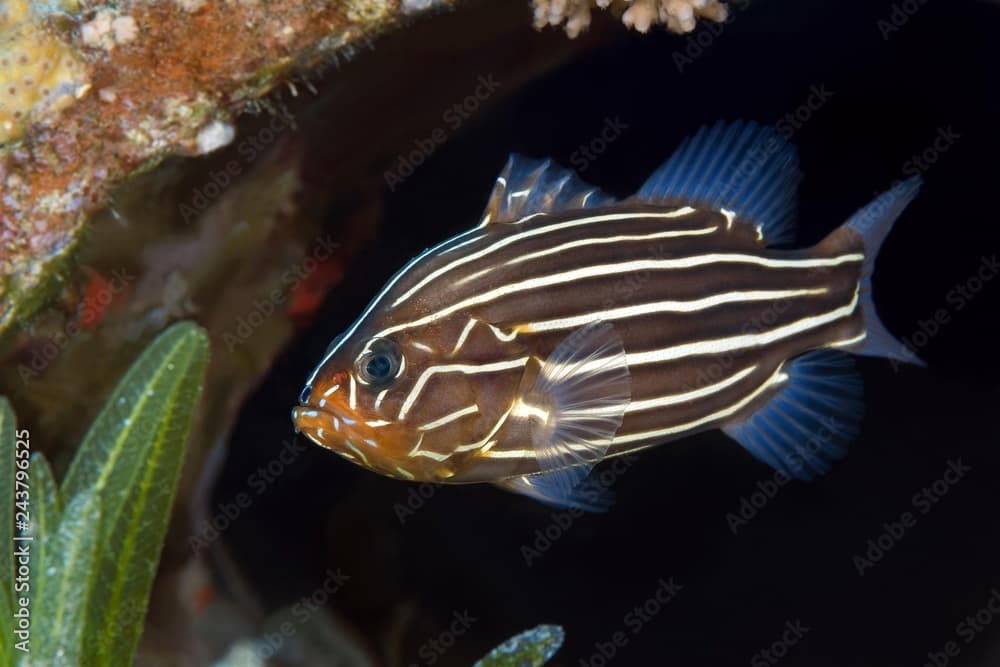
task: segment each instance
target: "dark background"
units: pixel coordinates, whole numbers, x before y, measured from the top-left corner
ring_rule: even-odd
[[[579,518],[528,568],[521,550],[552,522],[552,509],[487,486],[442,487],[402,524],[393,510],[417,487],[380,477],[316,447],[310,446],[224,536],[240,566],[268,605],[287,604],[316,588],[328,567],[340,567],[353,578],[332,603],[388,664],[425,664],[418,647],[446,628],[455,611],[467,610],[477,621],[436,664],[467,665],[505,637],[544,621],[563,625],[569,638],[552,665],[605,664],[591,655],[618,630],[629,638],[610,663],[621,665],[763,665],[759,652],[782,638],[786,622],[799,621],[810,629],[780,662],[784,665],[922,665],[953,640],[961,651],[949,665],[1000,665],[1000,616],[968,644],[956,626],[985,606],[1000,582],[998,372],[1000,368],[1000,279],[989,283],[959,311],[947,295],[1000,249],[996,123],[1000,116],[998,6],[983,2],[929,0],[885,39],[877,21],[890,19],[892,4],[879,1],[791,0],[733,7],[735,17],[681,73],[673,61],[691,42],[658,29],[643,37],[601,18],[608,36],[598,46],[477,114],[392,194],[386,188],[381,235],[328,300],[316,321],[286,352],[246,406],[233,436],[241,454],[226,463],[213,495],[219,503],[246,489],[247,475],[273,458],[290,431],[289,409],[321,352],[408,257],[475,222],[508,152],[551,157],[569,167],[572,153],[598,135],[609,117],[629,126],[582,175],[620,197],[632,192],[686,135],[720,118],[775,122],[807,100],[814,85],[834,94],[795,134],[803,169],[799,229],[802,244],[814,243],[904,174],[904,164],[949,128],[961,137],[924,172],[926,185],[885,243],[875,277],[875,300],[889,329],[910,339],[942,307],[950,319],[919,351],[929,368],[894,368],[887,360],[859,359],[865,382],[866,416],[851,455],[822,481],[788,484],[734,535],[726,517],[774,474],[719,432],[712,432],[649,451],[616,483],[617,502],[609,514]],[[635,635],[623,618],[671,577],[684,589]],[[917,518],[879,562],[859,576],[854,560],[907,510]],[[959,459],[972,470],[924,515],[911,500]]]

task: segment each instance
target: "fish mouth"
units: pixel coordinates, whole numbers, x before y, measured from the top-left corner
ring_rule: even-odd
[[[441,466],[432,467],[415,466],[409,454],[415,440],[403,425],[379,419],[366,420],[355,412],[349,417],[329,404],[321,408],[315,405],[300,404],[293,407],[291,415],[296,431],[303,434],[316,444],[335,453],[364,468],[392,478],[411,481],[441,481],[451,476],[450,472],[446,475],[440,474]]]
[[[385,452],[382,451],[382,443],[376,440],[374,433],[355,417],[348,417],[337,411],[310,405],[299,404],[292,409],[292,418],[296,431],[303,434],[317,445],[334,452],[354,463],[373,471],[383,472]]]
[[[296,431],[303,434],[319,446],[339,452],[338,444],[349,442],[352,435],[347,429],[356,424],[355,420],[348,418],[328,409],[322,409],[312,405],[300,405],[293,407],[291,416]]]

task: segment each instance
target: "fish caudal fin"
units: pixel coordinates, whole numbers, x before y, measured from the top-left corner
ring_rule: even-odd
[[[692,137],[687,138],[669,159],[654,172],[635,194],[634,199],[642,201],[684,203],[692,206],[731,211],[739,222],[753,226],[766,244],[784,244],[792,240],[797,206],[797,188],[801,177],[796,149],[778,129],[749,122],[720,122],[701,129]]]
[[[745,420],[725,426],[722,430],[757,458],[789,478],[810,480],[829,471],[833,462],[846,456],[848,445],[857,435],[863,410],[861,379],[849,354],[830,350],[821,350],[807,353],[789,362],[784,372],[784,386],[760,409]]]
[[[866,335],[863,341],[847,349],[856,354],[882,357],[922,366],[926,366],[913,352],[891,334],[882,323],[876,312],[872,290],[872,277],[876,258],[884,240],[888,235],[895,221],[906,207],[918,194],[922,181],[918,175],[899,183],[853,215],[835,234],[843,234],[848,230],[861,237],[863,244],[864,259],[860,289],[860,298]]]
[[[527,495],[546,503],[562,507],[573,507],[590,511],[605,511],[611,503],[608,491],[587,478],[592,468],[603,459],[622,421],[631,397],[630,377],[623,343],[612,325],[598,321],[577,329],[559,344],[545,361],[531,387],[519,396],[512,411],[513,416],[534,420],[531,443],[541,472],[537,474],[513,478],[498,483],[502,488]]]

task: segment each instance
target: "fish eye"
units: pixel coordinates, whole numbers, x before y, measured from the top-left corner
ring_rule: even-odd
[[[402,371],[404,362],[402,354],[397,345],[390,340],[377,338],[370,341],[355,361],[355,371],[358,378],[363,384],[378,388],[385,387],[392,383]]]

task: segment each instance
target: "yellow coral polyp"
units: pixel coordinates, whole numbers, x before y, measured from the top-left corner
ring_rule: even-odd
[[[56,112],[72,104],[78,91],[86,84],[86,67],[69,46],[51,34],[41,22],[44,17],[36,14],[28,0],[3,0],[0,4],[0,143],[16,139],[30,122]]]

